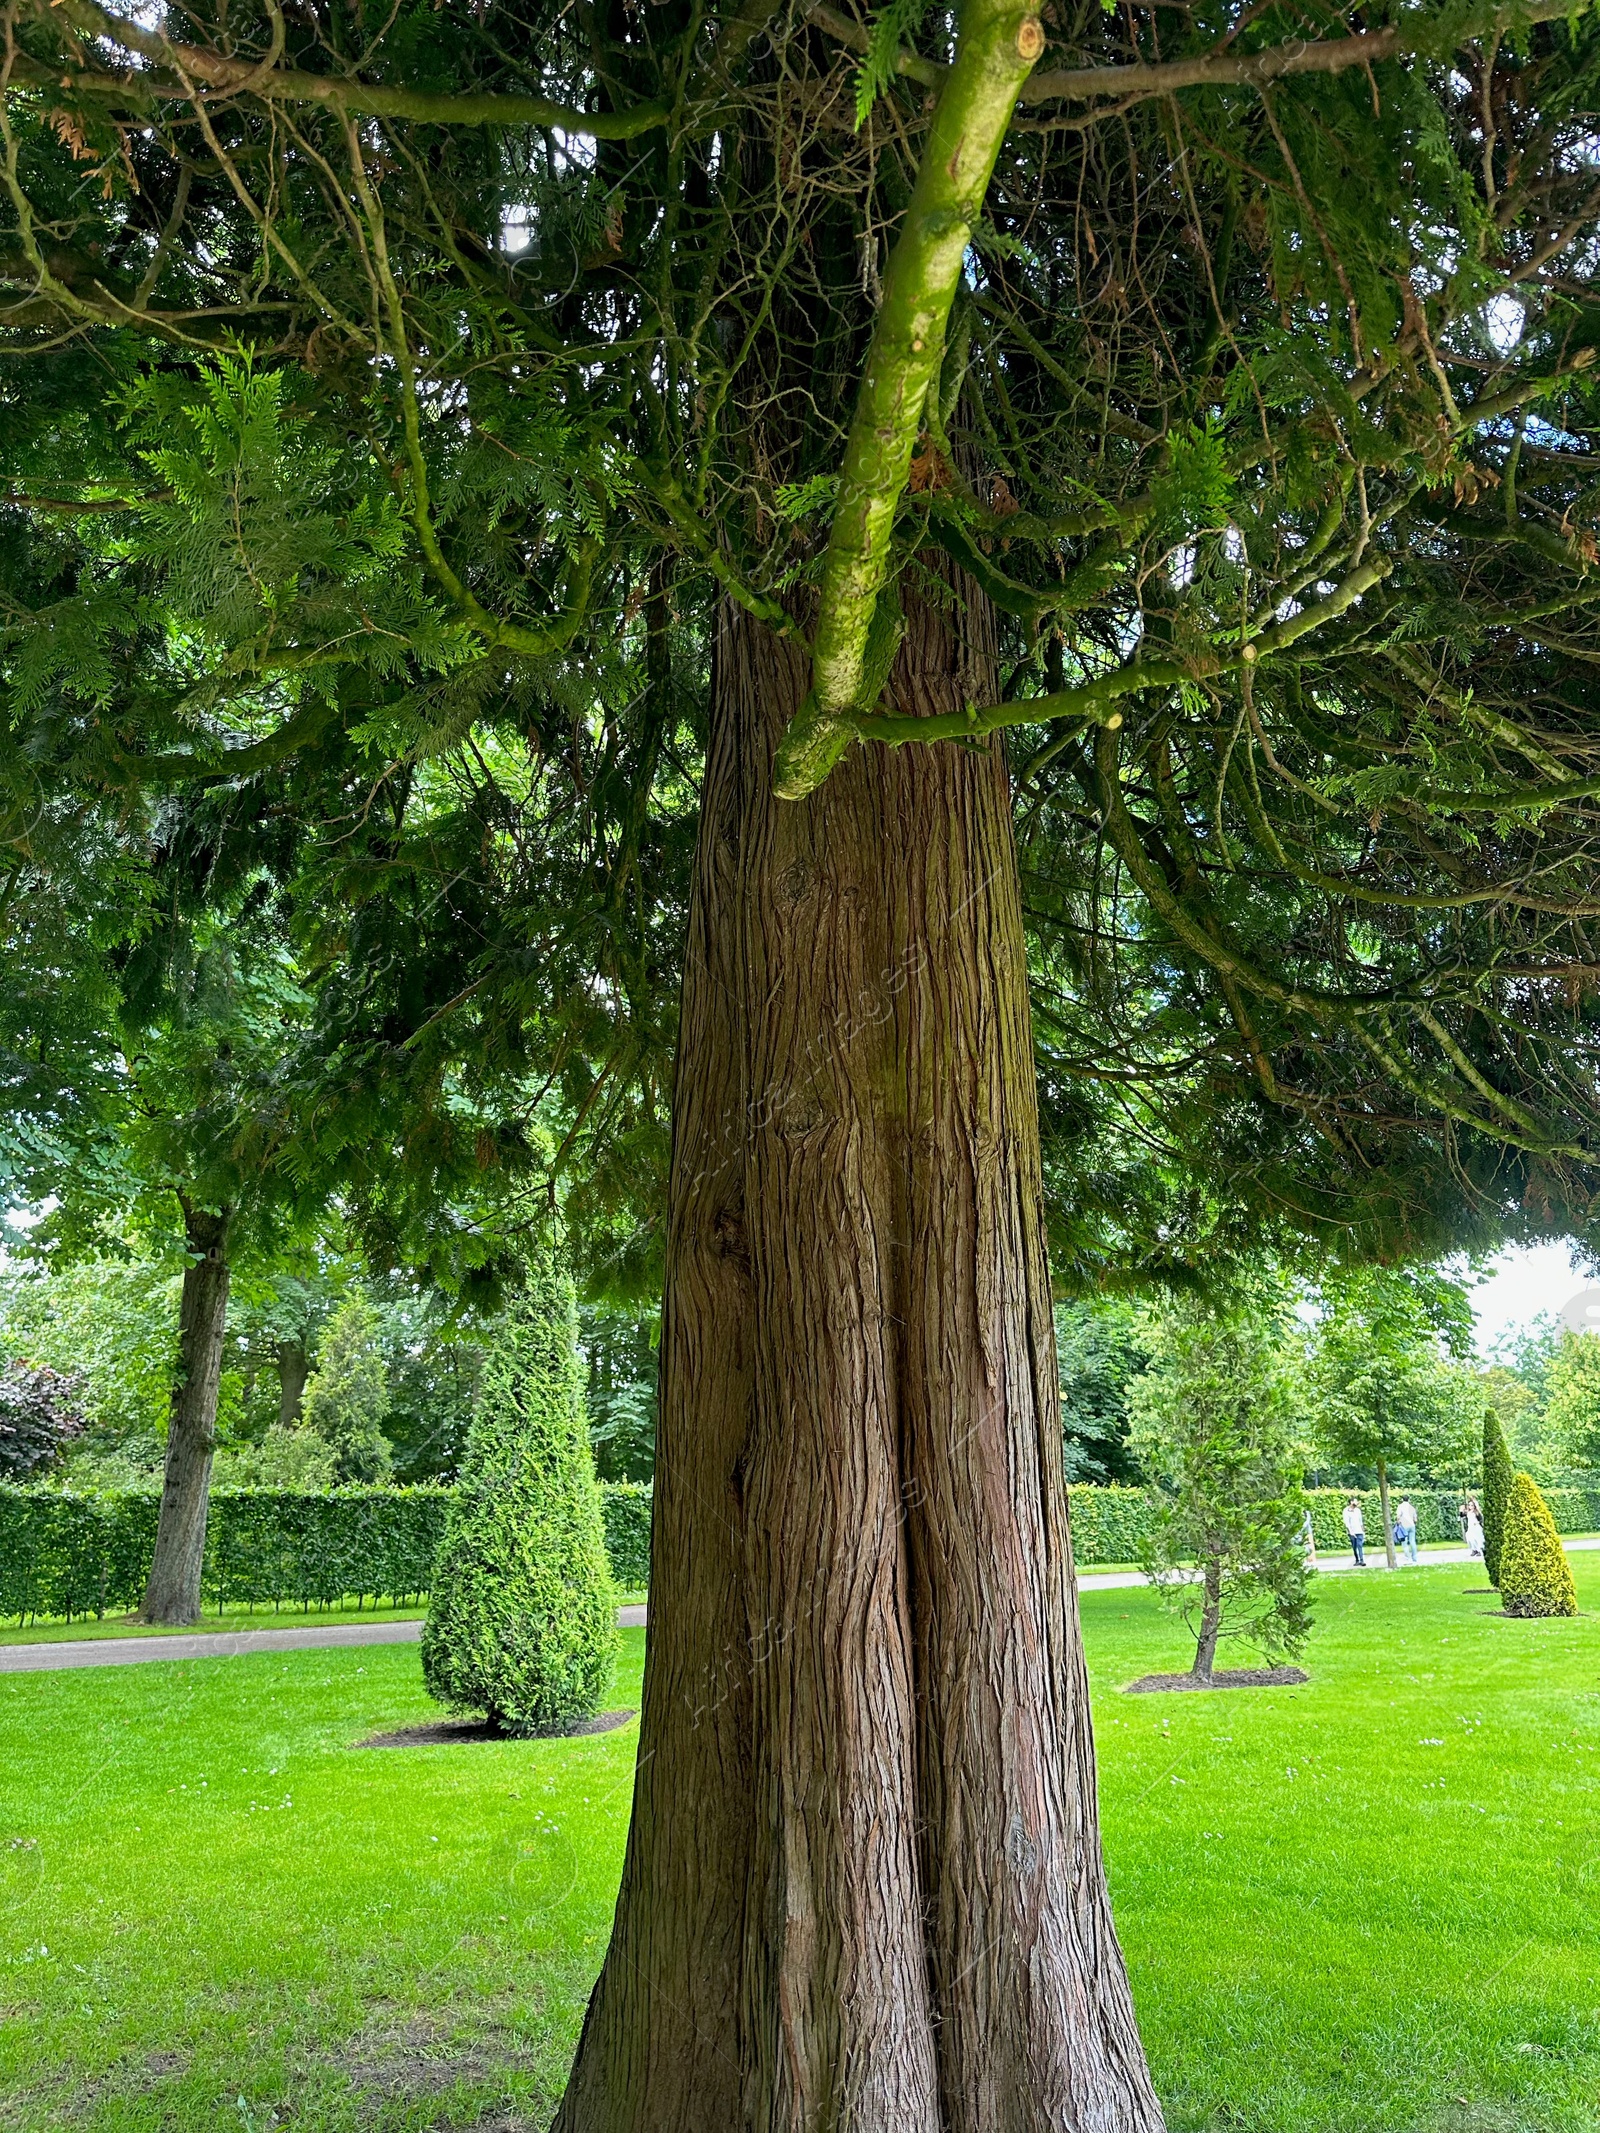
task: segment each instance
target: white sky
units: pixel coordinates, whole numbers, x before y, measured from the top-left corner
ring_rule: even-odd
[[[1499,1332],[1530,1323],[1544,1312],[1557,1313],[1570,1297],[1596,1279],[1576,1262],[1567,1243],[1562,1242],[1511,1248],[1494,1259],[1489,1277],[1472,1294],[1476,1320],[1476,1340],[1480,1351],[1486,1350]]]

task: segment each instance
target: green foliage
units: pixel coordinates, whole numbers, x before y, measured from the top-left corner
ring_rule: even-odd
[[[584,1407],[572,1282],[546,1247],[531,1266],[526,1287],[511,1297],[486,1349],[478,1401],[456,1499],[435,1574],[423,1643],[423,1668],[430,1692],[455,1708],[482,1712],[510,1731],[536,1731],[592,1715],[609,1679],[615,1647],[614,1600]]]
[[[315,1368],[304,1390],[303,1427],[324,1441],[334,1453],[339,1480],[377,1484],[388,1479],[393,1467],[391,1446],[382,1429],[389,1407],[387,1368],[375,1340],[377,1316],[361,1291],[353,1287],[325,1325]]]
[[[611,1307],[590,1305],[579,1308],[580,1343],[587,1366],[587,1406],[591,1441],[599,1474],[606,1480],[650,1481],[654,1469],[657,1410],[658,1352],[655,1344],[657,1323]]]
[[[1485,1413],[1483,1432],[1482,1481],[1480,1504],[1484,1534],[1484,1553],[1486,1569],[1491,1585],[1498,1587],[1507,1509],[1515,1473],[1498,1416],[1492,1408]]]
[[[354,1595],[399,1601],[426,1594],[455,1490],[441,1483],[382,1489],[263,1487],[219,1482],[212,1495],[203,1588],[209,1607],[329,1605]],[[160,1496],[155,1488],[84,1491],[0,1485],[0,1617],[97,1615],[137,1607],[148,1577]],[[648,1586],[650,1491],[631,1484],[601,1484],[602,1510],[615,1583],[633,1591]]]
[[[1128,1404],[1130,1392],[1146,1364],[1147,1348],[1137,1307],[1123,1299],[1056,1304],[1054,1314],[1067,1481],[1070,1486],[1081,1481],[1125,1483],[1138,1479],[1138,1468],[1128,1448]]]
[[[1270,1299],[1259,1299],[1255,1308],[1224,1317],[1196,1310],[1168,1312],[1150,1322],[1150,1367],[1131,1391],[1131,1444],[1152,1480],[1150,1522],[1140,1553],[1141,1566],[1199,1636],[1201,1670],[1207,1672],[1217,1635],[1242,1637],[1274,1659],[1299,1653],[1310,1633],[1304,1538],[1303,1450],[1297,1436],[1292,1381],[1285,1365],[1283,1327]],[[1199,1566],[1199,1583],[1186,1576],[1190,1565]]]
[[[855,123],[859,131],[879,98],[897,79],[896,58],[902,48],[913,43],[928,12],[928,0],[884,0],[873,17],[866,50],[856,76]]]
[[[1576,1613],[1576,1593],[1571,1568],[1560,1543],[1550,1509],[1536,1483],[1526,1474],[1517,1474],[1512,1484],[1506,1509],[1499,1582],[1504,1612],[1517,1617],[1569,1616]]]
[[[1471,1334],[1471,1311],[1461,1286],[1426,1268],[1399,1270],[1375,1268],[1343,1272],[1323,1288],[1324,1314],[1311,1340],[1308,1377],[1318,1438],[1339,1459],[1361,1467],[1406,1462],[1427,1474],[1468,1472],[1475,1465],[1481,1406],[1472,1374],[1452,1365],[1447,1355],[1464,1351]]]
[[[48,1268],[24,1262],[0,1273],[0,1353],[72,1374],[80,1381],[88,1451],[101,1455],[125,1448],[136,1465],[157,1465],[168,1416],[176,1354],[176,1326],[181,1267],[174,1259],[119,1255],[106,1251]],[[225,1410],[220,1420],[225,1431],[229,1418]]]
[[[601,1499],[606,1549],[614,1584],[622,1590],[647,1590],[650,1582],[652,1490],[648,1485],[627,1481],[601,1484]]]
[[[332,1490],[343,1479],[372,1481],[386,1476],[341,1475],[339,1455],[333,1443],[313,1429],[302,1425],[286,1428],[274,1422],[260,1439],[221,1451],[215,1458],[212,1473],[212,1490],[249,1488],[298,1492]]]
[[[345,1488],[307,1493],[284,1490],[216,1490],[211,1501],[202,1587],[209,1604],[323,1605],[354,1595],[406,1599],[427,1591],[451,1501],[450,1492],[435,1485],[404,1489]],[[149,1573],[160,1498],[155,1489],[84,1494],[42,1489],[0,1488],[0,1613],[19,1617],[103,1614],[137,1607]]]
[[[1543,1419],[1545,1436],[1562,1465],[1600,1471],[1600,1336],[1564,1332],[1549,1363],[1547,1397]]]

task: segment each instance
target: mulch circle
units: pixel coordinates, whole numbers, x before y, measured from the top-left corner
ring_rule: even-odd
[[[1128,1685],[1125,1694],[1196,1691],[1204,1689],[1236,1689],[1303,1684],[1311,1678],[1305,1671],[1295,1666],[1270,1668],[1220,1670],[1214,1673],[1209,1684],[1198,1682],[1192,1673],[1159,1673],[1147,1675]]]
[[[430,1722],[376,1734],[351,1745],[358,1749],[405,1748],[529,1739],[566,1738],[602,1734],[622,1727],[637,1715],[630,1709],[607,1712],[569,1725],[513,1733],[486,1720],[461,1719]]]

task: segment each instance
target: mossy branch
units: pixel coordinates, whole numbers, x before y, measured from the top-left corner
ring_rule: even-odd
[[[906,484],[925,399],[942,361],[945,330],[968,246],[1020,89],[1043,50],[1043,32],[1035,15],[1014,0],[967,0],[961,11],[955,60],[938,95],[909,207],[891,256],[841,471],[840,498],[823,567],[819,619],[813,647],[813,697],[784,738],[775,767],[775,790],[784,798],[801,798],[820,782],[851,740],[847,714],[861,696],[872,617],[889,570],[895,514]]]

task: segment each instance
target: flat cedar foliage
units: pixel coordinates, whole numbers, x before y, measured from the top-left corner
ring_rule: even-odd
[[[1592,153],[1600,31],[1563,3],[1317,11],[1300,5],[946,10],[442,0],[105,12],[94,0],[18,0],[6,49],[0,227],[0,812],[12,857],[3,1027],[19,1105],[56,1122],[81,1096],[61,1073],[63,942],[120,921],[126,869],[155,853],[172,888],[225,898],[265,869],[290,898],[319,1021],[293,1079],[302,1166],[334,1159],[381,1255],[405,1251],[419,1204],[464,1166],[504,1177],[538,1159],[519,1108],[530,1077],[562,1103],[572,1221],[602,1285],[641,1292],[657,1282],[676,993],[716,615],[736,607],[824,660],[782,773],[797,790],[855,736],[910,737],[880,693],[909,602],[980,606],[999,632],[1000,691],[936,729],[944,746],[1005,734],[1018,807],[1054,1269],[1063,1285],[1195,1268],[1261,1240],[1407,1252],[1588,1218],[1593,1202],[1596,258]],[[951,127],[994,164],[975,198],[944,199]]]
[[[434,1569],[422,1644],[423,1677],[434,1696],[457,1709],[484,1714],[512,1733],[556,1727],[593,1715],[608,1684],[616,1648],[615,1601],[584,1410],[572,1282],[545,1251],[531,1269],[526,1286],[509,1299],[484,1358],[478,1401],[457,1492]]]
[[[1536,1483],[1525,1472],[1515,1475],[1507,1500],[1498,1580],[1505,1614],[1521,1617],[1571,1616],[1578,1611],[1573,1576],[1548,1507]]]
[[[1491,1585],[1499,1587],[1503,1544],[1509,1499],[1516,1476],[1497,1413],[1491,1408],[1485,1414],[1483,1437],[1481,1510],[1484,1534],[1484,1553],[1486,1569]]]

